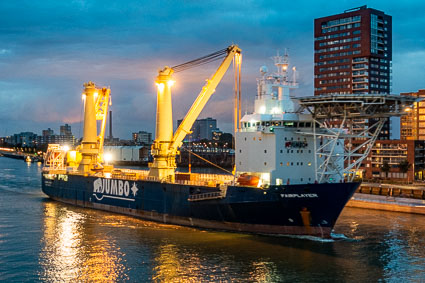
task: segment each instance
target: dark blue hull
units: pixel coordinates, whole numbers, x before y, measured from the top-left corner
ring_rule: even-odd
[[[340,213],[359,185],[358,183],[311,184],[271,186],[266,189],[262,189],[251,187],[229,186],[225,195],[221,194],[219,188],[178,184],[164,183],[152,181],[137,181],[118,179],[108,179],[75,175],[48,174],[44,173],[42,177],[42,189],[44,193],[53,199],[80,206],[105,210],[140,217],[144,219],[179,225],[235,231],[272,234],[283,234],[312,235],[324,237],[328,237]]]

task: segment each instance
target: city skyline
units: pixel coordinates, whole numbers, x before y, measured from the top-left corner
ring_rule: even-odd
[[[76,138],[82,135],[82,107],[81,94],[84,82],[91,80],[102,86],[111,86],[114,117],[114,136],[130,140],[133,131],[143,130],[154,133],[155,123],[156,93],[154,82],[158,69],[166,65],[176,65],[237,43],[241,47],[244,58],[242,68],[242,111],[252,111],[252,98],[256,95],[255,78],[259,76],[259,66],[267,65],[270,71],[274,70],[270,57],[288,47],[291,63],[297,67],[300,88],[295,94],[305,96],[313,94],[314,19],[364,5],[384,12],[393,18],[393,93],[414,92],[424,88],[425,44],[421,29],[425,21],[421,13],[425,4],[419,1],[404,5],[398,2],[375,1],[370,3],[361,3],[353,1],[319,3],[302,1],[287,6],[283,3],[264,3],[244,2],[240,4],[210,2],[201,5],[193,2],[183,5],[171,2],[154,2],[147,4],[138,4],[132,1],[125,6],[108,2],[86,1],[33,3],[26,1],[20,4],[5,2],[0,4],[1,23],[0,68],[0,137],[26,131],[38,132],[49,127],[56,128],[65,123],[71,124]],[[176,83],[173,89],[173,109],[174,121],[183,118],[207,78],[213,74],[218,65],[211,64],[204,68],[198,68],[175,76]],[[212,117],[218,119],[218,125],[224,132],[232,132],[232,75],[230,70],[199,118]]]

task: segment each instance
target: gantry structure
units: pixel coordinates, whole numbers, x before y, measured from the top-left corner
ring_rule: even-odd
[[[391,117],[399,117],[407,114],[406,110],[411,108],[414,102],[420,101],[416,97],[384,94],[336,94],[330,95],[302,97],[297,99],[300,106],[298,110],[301,114],[307,112],[311,114],[314,121],[313,132],[306,132],[302,134],[314,135],[314,148],[315,154],[314,161],[316,179],[319,183],[332,181],[333,176],[337,175],[348,181],[353,181],[362,162],[369,154],[385,122]],[[368,119],[368,124],[355,122]]]

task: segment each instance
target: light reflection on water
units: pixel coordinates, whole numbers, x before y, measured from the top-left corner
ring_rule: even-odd
[[[276,282],[381,281],[425,281],[425,217],[417,215],[372,211],[351,208],[344,210],[335,228],[335,239],[331,241],[320,241],[283,237],[272,237],[244,234],[207,231],[170,225],[165,225],[101,211],[75,207],[50,200],[40,193],[40,168],[35,163],[28,167],[24,162],[0,158],[0,281],[33,281],[64,282],[75,281],[92,282],[96,281],[165,282],[197,282],[216,281]]]
[[[45,202],[44,233],[42,240],[42,251],[40,254],[39,263],[43,270],[39,277],[53,282],[75,279],[86,282],[101,281],[113,281],[127,279],[123,272],[126,267],[121,263],[123,256],[113,239],[107,235],[103,235],[97,239],[93,239],[95,227],[85,225],[87,215],[70,210],[66,207],[60,206],[53,202]]]

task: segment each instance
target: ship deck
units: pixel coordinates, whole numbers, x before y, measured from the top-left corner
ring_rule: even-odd
[[[180,173],[176,172],[174,183],[170,180],[157,178],[158,177],[149,176],[149,170],[140,170],[117,168],[110,171],[100,171],[89,174],[80,172],[72,168],[45,168],[43,170],[43,174],[62,175],[68,175],[91,176],[96,177],[138,181],[152,181],[181,184],[188,185],[201,186],[216,187],[222,185],[230,185],[234,180],[234,175],[220,174],[194,173]]]

